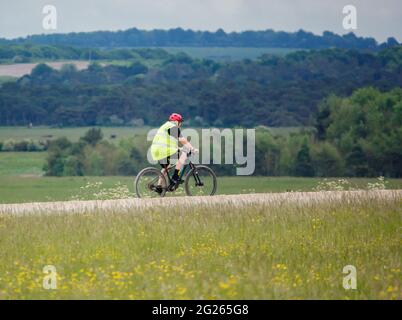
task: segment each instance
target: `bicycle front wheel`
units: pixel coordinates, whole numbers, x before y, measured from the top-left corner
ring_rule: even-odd
[[[167,189],[167,184],[165,176],[156,168],[146,168],[139,172],[135,180],[134,185],[136,193],[138,198],[151,198],[164,197]]]
[[[196,166],[191,170],[188,173],[185,180],[185,191],[188,196],[211,196],[215,194],[217,189],[217,178],[215,174],[212,169],[203,165],[199,165],[201,166]]]

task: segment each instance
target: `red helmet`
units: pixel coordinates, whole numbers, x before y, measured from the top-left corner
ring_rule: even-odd
[[[181,122],[183,121],[183,117],[179,114],[175,113],[172,113],[169,117],[169,121],[176,121]]]

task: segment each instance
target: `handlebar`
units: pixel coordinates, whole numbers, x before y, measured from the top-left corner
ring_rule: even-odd
[[[194,148],[194,149],[189,151],[188,153],[187,151],[187,156],[190,156],[193,152],[194,154],[199,152],[199,150]],[[179,147],[179,151],[182,152],[184,152],[185,147],[184,149],[184,147]]]

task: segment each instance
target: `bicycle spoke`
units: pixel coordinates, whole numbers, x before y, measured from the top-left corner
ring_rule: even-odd
[[[164,196],[166,189],[166,184],[165,180],[162,175],[159,171],[155,169],[150,168],[141,172],[136,180],[136,189],[137,195],[141,198],[151,198]]]
[[[215,192],[216,188],[216,179],[212,172],[208,169],[204,167],[198,167],[192,171],[188,177],[187,185],[186,187],[189,194],[193,196],[207,196],[211,195]]]

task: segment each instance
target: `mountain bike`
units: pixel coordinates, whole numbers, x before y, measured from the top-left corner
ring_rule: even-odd
[[[207,166],[203,165],[194,165],[190,159],[189,163],[184,165],[179,175],[180,179],[179,185],[184,184],[185,193],[189,196],[211,196],[215,194],[217,189],[217,177],[213,170]],[[138,198],[151,198],[164,197],[167,192],[175,192],[177,189],[171,191],[168,188],[171,182],[171,175],[176,165],[171,164],[167,169],[167,174],[165,175],[158,169],[154,167],[149,167],[140,171],[136,177],[134,184],[136,194]],[[191,157],[191,152],[187,152],[187,156]]]

